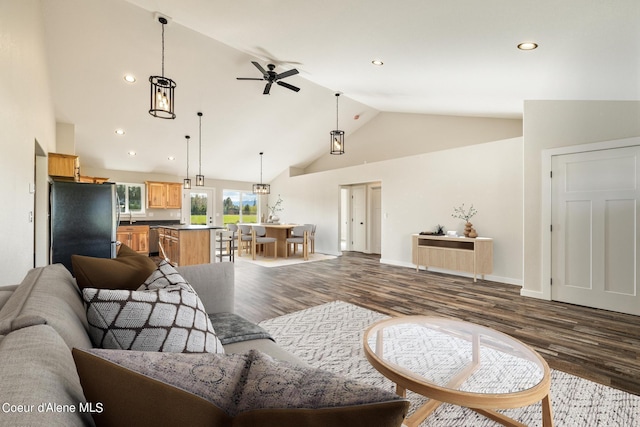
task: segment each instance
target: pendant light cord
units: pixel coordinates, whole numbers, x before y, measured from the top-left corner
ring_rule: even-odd
[[[202,175],[201,170],[201,127],[202,113],[199,113],[199,175]]]
[[[190,137],[188,136],[186,136],[187,144],[187,160],[186,177],[188,180],[189,176],[189,141]]]
[[[339,114],[338,109],[338,103],[339,93],[337,93],[336,96],[336,130],[339,130],[338,118]]]
[[[261,152],[260,155],[260,161],[261,163],[260,172],[261,170],[260,175],[260,184],[262,184],[262,166],[263,152]]]
[[[165,45],[164,36],[165,24],[161,22],[162,24],[162,73],[162,77],[164,77],[164,49]]]

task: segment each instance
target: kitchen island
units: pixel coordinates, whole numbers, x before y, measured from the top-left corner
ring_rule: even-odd
[[[212,255],[212,245],[215,241],[215,237],[211,235],[223,227],[210,225],[198,226],[179,224],[173,225],[165,225],[157,227],[160,250],[159,255],[161,258],[166,259],[174,266],[183,266],[208,263],[213,262],[215,258]]]

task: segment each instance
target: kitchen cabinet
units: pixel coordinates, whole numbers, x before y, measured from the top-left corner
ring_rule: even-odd
[[[72,180],[79,181],[80,175],[79,157],[74,155],[61,154],[55,153],[48,153],[48,175],[53,177],[66,178]]]
[[[182,184],[180,183],[157,182],[147,181],[146,183],[147,199],[147,208],[172,209],[181,209],[182,191]]]
[[[211,262],[210,253],[210,235],[211,233],[209,229],[191,229],[169,228],[158,228],[159,241],[162,243],[162,249],[159,254],[161,258],[166,259],[168,258],[170,263],[175,266],[182,266],[199,264],[203,264]]]
[[[135,251],[144,255],[149,255],[149,225],[129,225],[127,226],[118,226],[116,234],[116,239],[129,247]]]
[[[99,177],[95,177],[80,175],[79,177],[79,181],[82,182],[93,183],[100,184],[104,183],[108,181],[108,178]]]

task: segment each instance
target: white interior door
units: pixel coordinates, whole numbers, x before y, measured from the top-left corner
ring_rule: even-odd
[[[351,194],[352,198],[351,203],[351,248],[353,251],[366,252],[366,232],[367,228],[366,217],[366,190],[364,185],[360,185],[356,186],[353,186]]]
[[[638,202],[640,195],[638,169],[639,147],[629,147],[554,156],[552,160],[552,253],[551,257],[552,299],[587,306],[640,315],[640,298],[637,282],[637,269],[639,253],[638,224]]]

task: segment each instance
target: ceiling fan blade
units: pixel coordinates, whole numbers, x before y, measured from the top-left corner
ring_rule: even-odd
[[[270,82],[268,82],[265,86],[263,93],[264,95],[268,95],[270,94],[270,90],[272,83]]]
[[[266,76],[267,74],[266,70],[261,66],[258,62],[252,61],[252,63],[262,74]]]
[[[297,69],[292,69],[287,71],[286,71],[277,75],[276,74],[276,79],[280,79],[294,75],[299,73]]]
[[[284,82],[279,81],[275,82],[279,85],[294,91],[297,92],[301,89],[297,87]]]
[[[237,80],[253,80],[262,81],[265,79],[263,78],[246,78],[238,77]]]

